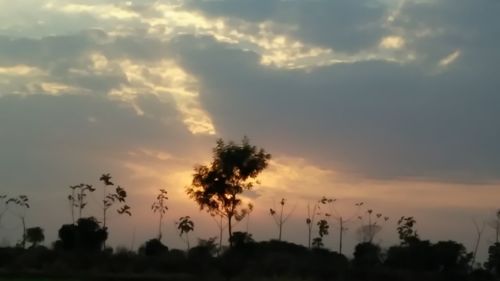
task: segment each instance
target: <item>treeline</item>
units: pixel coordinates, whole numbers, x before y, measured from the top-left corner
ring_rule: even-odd
[[[0,274],[11,276],[31,274],[38,276],[98,278],[122,278],[181,280],[269,280],[413,280],[496,280],[500,269],[500,244],[498,240],[500,225],[500,212],[496,225],[497,238],[495,243],[489,247],[488,261],[481,265],[476,262],[477,247],[482,233],[479,229],[476,248],[469,253],[463,245],[454,241],[440,241],[436,243],[421,239],[417,232],[415,218],[404,216],[398,219],[396,230],[400,239],[400,244],[383,249],[375,243],[375,237],[389,218],[371,209],[362,209],[367,206],[362,202],[356,203],[354,213],[342,215],[336,207],[337,199],[324,197],[308,205],[305,222],[308,238],[307,247],[282,241],[284,226],[295,209],[289,207],[286,199],[282,198],[278,205],[268,210],[277,227],[277,240],[255,242],[249,232],[233,231],[234,224],[249,218],[255,206],[242,200],[241,194],[258,184],[257,177],[269,164],[271,155],[249,143],[245,137],[240,144],[218,140],[210,164],[195,166],[192,184],[186,190],[187,195],[203,210],[213,217],[219,229],[219,237],[199,240],[195,246],[191,247],[189,235],[196,227],[190,216],[181,216],[176,224],[177,230],[186,243],[186,250],[170,249],[163,242],[163,219],[168,210],[168,192],[161,188],[150,206],[153,213],[158,216],[158,232],[156,237],[144,242],[138,251],[122,248],[113,249],[105,245],[110,232],[108,225],[110,212],[131,216],[134,210],[127,204],[127,191],[114,182],[110,174],[102,174],[99,187],[84,183],[70,186],[68,198],[71,223],[62,225],[58,231],[58,240],[49,248],[40,245],[45,239],[43,230],[40,226],[26,227],[26,211],[30,208],[29,199],[26,195],[11,197],[0,195],[0,225],[4,216],[10,212],[19,218],[22,228],[22,236],[15,247],[0,248]],[[361,223],[356,232],[360,242],[356,247],[351,260],[342,254],[343,237],[354,220]],[[89,216],[85,213],[89,194],[93,193],[101,188],[100,215]],[[339,242],[337,253],[325,248],[323,240],[333,229],[338,230]],[[223,233],[227,229],[229,247],[223,247]]]

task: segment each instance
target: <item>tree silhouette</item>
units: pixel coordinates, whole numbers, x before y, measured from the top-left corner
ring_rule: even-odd
[[[355,266],[362,267],[371,267],[377,265],[381,263],[381,250],[379,246],[374,244],[370,242],[363,242],[356,245],[353,256],[354,256],[353,263]]]
[[[154,213],[158,213],[159,215],[159,221],[158,238],[161,242],[162,236],[162,226],[163,218],[166,213],[168,209],[168,207],[165,202],[169,199],[167,195],[167,191],[163,189],[160,189],[160,193],[157,196],[151,207]]]
[[[317,222],[318,229],[318,233],[319,237],[314,238],[312,243],[313,247],[318,248],[320,248],[324,246],[323,241],[323,237],[329,234],[329,225],[327,220],[323,219],[322,219]]]
[[[179,231],[179,235],[181,238],[184,234],[185,236],[185,241],[187,245],[187,249],[189,252],[190,247],[189,232],[193,231],[194,229],[194,223],[191,219],[190,216],[182,216],[184,217],[180,217],[178,222],[177,223],[177,228]]]
[[[397,231],[399,236],[399,238],[402,242],[402,244],[409,244],[413,241],[420,239],[417,232],[414,228],[416,223],[416,220],[411,215],[410,217],[402,216],[398,221]]]
[[[60,228],[58,233],[60,240],[59,244],[63,249],[68,250],[91,251],[97,251],[101,250],[108,236],[107,229],[100,226],[97,220],[92,217],[87,218],[82,218],[78,220],[76,224],[68,224],[64,225]]]
[[[380,213],[376,213],[373,217],[373,210],[369,208],[366,212],[367,216],[367,224],[363,223],[363,217],[361,216],[357,217],[362,221],[362,225],[358,228],[357,232],[360,238],[360,242],[367,242],[372,243],[375,237],[382,229],[381,223],[389,220],[390,217],[384,216]]]
[[[284,212],[284,208],[286,203],[286,199],[282,198],[280,202],[280,206],[278,211],[272,208],[270,208],[270,214],[273,218],[275,223],[277,226],[279,231],[278,236],[278,241],[281,241],[282,237],[282,229],[287,220],[288,220],[293,212],[293,209],[289,212],[286,215]]]
[[[159,256],[164,254],[168,252],[168,247],[163,244],[160,240],[156,239],[151,239],[147,241],[146,241],[144,245],[140,247],[139,252],[147,256]]]
[[[471,266],[474,266],[475,264],[477,254],[482,235],[484,231],[485,225],[484,221],[481,226],[481,228],[478,224],[474,219],[473,222],[476,232],[476,239],[475,243],[472,257],[471,262]]]
[[[95,190],[92,185],[81,183],[81,184],[70,186],[71,192],[71,193],[68,197],[69,202],[70,202],[72,221],[73,225],[75,222],[75,211],[74,213],[75,207],[78,211],[78,219],[82,218],[82,214],[83,210],[87,205],[87,203],[85,199],[87,195],[87,192],[94,192]]]
[[[218,140],[216,146],[213,151],[213,159],[210,165],[200,165],[196,167],[191,187],[187,187],[187,193],[200,207],[200,209],[205,209],[213,215],[226,218],[227,222],[230,245],[232,247],[232,233],[233,219],[239,221],[243,219],[249,210],[241,209],[242,202],[238,195],[247,190],[251,190],[254,184],[259,182],[252,181],[267,167],[271,155],[266,153],[263,149],[258,149],[256,146],[250,145],[248,138],[244,137],[241,144],[236,144],[232,142],[226,143],[221,139]]]
[[[100,177],[100,181],[104,182],[103,197],[103,218],[102,222],[105,229],[107,226],[107,212],[109,208],[113,206],[113,204],[118,203],[123,203],[117,210],[117,214],[126,214],[131,216],[130,208],[126,203],[127,194],[125,190],[121,187],[117,186],[113,192],[109,193],[105,187],[114,186],[114,182],[111,182],[111,177],[109,173],[108,174],[104,174]]]
[[[45,238],[44,234],[44,230],[40,227],[32,227],[27,229],[26,230],[26,241],[32,244],[31,248],[32,247],[36,247],[39,243],[43,242]]]
[[[344,215],[337,210],[334,205],[338,200],[333,198],[328,198],[323,196],[319,203],[327,208],[327,212],[324,213],[324,216],[328,219],[333,219],[337,224],[339,231],[339,253],[342,254],[343,242],[343,234],[348,230],[346,226],[348,223],[352,222],[354,218],[358,216],[359,212],[359,208],[364,204],[363,202],[355,203],[356,211],[348,216]]]
[[[7,201],[9,200],[5,194],[0,194],[0,228],[2,224],[2,219],[5,214],[8,210],[8,206]]]
[[[250,216],[254,209],[254,205],[252,203],[248,203],[246,210],[247,210],[246,219],[246,232],[249,233],[250,217]]]
[[[488,224],[489,226],[495,230],[495,243],[499,243],[500,231],[500,209],[495,212],[495,219],[490,221]]]
[[[494,243],[493,245],[489,246],[488,251],[488,259],[486,263],[485,262],[485,267],[489,270],[498,273],[500,273],[500,243]]]
[[[308,248],[311,248],[311,241],[312,231],[315,224],[316,215],[318,214],[319,206],[318,202],[317,202],[311,207],[310,203],[308,203],[307,208],[307,215],[306,222],[308,229]]]
[[[21,247],[25,249],[26,239],[26,210],[30,208],[29,199],[26,195],[19,195],[18,197],[14,197],[7,200],[5,204],[13,204],[19,207],[21,210],[20,212],[16,214],[19,218],[21,221],[23,231],[22,235],[22,239],[20,243]]]
[[[320,248],[324,247],[324,245],[323,241],[321,237],[315,237],[312,241],[312,247],[315,248]]]

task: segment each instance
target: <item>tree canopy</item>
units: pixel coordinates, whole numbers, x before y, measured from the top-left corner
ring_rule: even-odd
[[[233,219],[240,220],[244,218],[248,211],[241,207],[243,201],[237,196],[247,190],[251,190],[256,181],[256,177],[266,168],[271,157],[264,149],[255,147],[249,143],[249,139],[245,137],[239,145],[233,142],[225,143],[221,138],[217,141],[216,146],[213,151],[213,161],[208,165],[199,165],[195,167],[192,184],[187,190],[187,194],[198,203],[201,209],[205,209],[210,213],[226,217],[228,222],[228,227],[230,246],[232,243],[232,223]]]

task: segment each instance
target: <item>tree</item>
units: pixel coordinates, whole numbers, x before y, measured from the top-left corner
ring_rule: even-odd
[[[495,219],[490,221],[488,224],[489,226],[495,230],[495,243],[499,243],[500,231],[500,209],[495,212]]]
[[[31,248],[32,247],[36,247],[39,243],[43,242],[45,238],[44,234],[44,230],[40,227],[32,227],[27,229],[26,230],[26,241],[32,244]]]
[[[379,246],[374,244],[370,242],[363,242],[358,244],[357,244],[355,248],[353,262],[355,266],[364,267],[371,267],[377,265],[381,263],[381,250]]]
[[[410,217],[402,216],[398,221],[397,231],[399,236],[399,238],[402,242],[402,244],[410,244],[411,242],[419,240],[419,237],[417,232],[414,228],[416,223],[416,220],[411,215]]]
[[[313,228],[315,223],[316,215],[318,214],[319,206],[318,202],[317,202],[312,206],[312,208],[310,204],[307,205],[307,215],[306,222],[308,229],[308,248],[311,248],[311,237]]]
[[[168,247],[163,244],[160,240],[156,239],[151,239],[147,241],[146,241],[144,245],[140,247],[139,252],[140,253],[150,257],[153,256],[159,256],[164,254],[168,252]]]
[[[190,248],[189,233],[190,232],[194,230],[194,223],[191,219],[190,216],[182,216],[184,217],[180,217],[178,222],[177,223],[177,228],[179,231],[179,236],[181,236],[185,235],[185,241],[187,245],[188,252]]]
[[[232,246],[232,232],[233,220],[241,221],[249,211],[241,207],[242,201],[239,197],[244,191],[252,189],[255,183],[259,183],[255,179],[268,165],[271,155],[253,145],[250,145],[248,138],[244,137],[241,144],[236,144],[232,142],[226,143],[221,139],[218,140],[216,146],[213,151],[213,159],[210,165],[196,165],[191,186],[187,188],[186,192],[200,207],[200,209],[205,209],[213,215],[224,217],[227,221],[230,246]]]
[[[160,193],[157,196],[151,207],[154,213],[159,213],[159,229],[158,240],[160,240],[161,242],[162,236],[162,224],[163,218],[166,213],[168,209],[168,207],[165,202],[169,199],[167,195],[167,191],[163,189],[160,189]]]
[[[279,211],[276,210],[272,208],[270,208],[270,214],[273,218],[277,226],[279,231],[278,236],[278,240],[281,241],[282,237],[282,229],[287,220],[288,220],[293,212],[293,209],[289,212],[286,214],[284,214],[284,208],[286,203],[286,199],[282,198],[280,202],[280,206]]]
[[[98,251],[102,249],[108,235],[106,228],[100,226],[97,220],[93,216],[88,218],[84,218],[78,219],[76,224],[64,224],[59,230],[58,234],[60,240],[56,243],[66,250],[93,251]]]
[[[474,247],[474,249],[471,261],[471,266],[474,266],[475,264],[477,254],[479,246],[485,226],[485,223],[483,222],[481,227],[480,228],[478,224],[474,219],[473,222],[476,232],[476,239]]]
[[[337,210],[334,205],[338,200],[333,198],[328,198],[324,196],[319,203],[326,206],[328,211],[324,213],[324,216],[329,219],[333,219],[337,224],[339,231],[339,253],[342,254],[343,240],[343,234],[348,230],[346,226],[348,223],[352,222],[353,219],[358,216],[359,212],[359,208],[364,204],[363,202],[355,203],[354,206],[357,207],[355,212],[349,216],[344,215]]]
[[[323,219],[322,219],[317,222],[318,229],[318,233],[319,237],[314,238],[312,243],[313,247],[318,248],[320,248],[324,246],[323,241],[323,237],[329,234],[329,225],[327,220]]]
[[[17,215],[21,221],[23,231],[22,235],[22,239],[20,244],[22,248],[25,248],[26,240],[26,210],[30,208],[29,199],[26,195],[19,195],[18,197],[14,197],[7,200],[5,204],[13,204],[19,207],[21,210]]]
[[[104,174],[100,177],[100,181],[104,182],[103,197],[103,227],[106,228],[107,226],[107,210],[111,207],[116,203],[124,203],[120,206],[116,210],[118,214],[126,214],[131,216],[130,206],[126,204],[127,193],[123,187],[117,186],[113,192],[109,193],[106,188],[106,187],[115,185],[111,181],[111,177],[109,173],[108,174]]]
[[[381,213],[377,213],[373,218],[373,210],[369,208],[366,212],[368,219],[366,224],[362,222],[362,225],[358,228],[357,233],[359,236],[361,242],[367,242],[372,243],[375,237],[382,229],[381,222],[387,222],[390,218],[386,216],[383,217]],[[363,216],[357,217],[363,222]]]
[[[99,180],[103,182],[104,186],[103,191],[103,218],[102,222],[103,228],[107,230],[107,214],[108,210],[116,203],[124,203],[116,209],[117,213],[121,215],[124,214],[131,216],[130,206],[126,204],[127,193],[123,188],[118,185],[112,193],[108,192],[107,187],[115,185],[111,180],[112,178],[109,173],[101,175]],[[105,240],[102,246],[105,247]]]
[[[485,266],[487,269],[496,273],[500,273],[500,243],[494,243],[493,245],[489,246],[488,251],[488,259],[486,263],[485,262]]]
[[[87,195],[87,192],[94,192],[95,190],[92,185],[81,183],[81,184],[70,186],[71,192],[71,193],[68,197],[70,204],[71,209],[72,223],[75,224],[75,207],[78,211],[78,219],[82,218],[82,213],[84,208],[86,207],[87,203],[85,199]]]
[[[252,203],[248,203],[246,210],[247,210],[246,219],[246,232],[249,233],[250,217],[250,216],[254,209],[254,205]]]
[[[7,195],[3,194],[0,194],[0,205],[1,203],[0,212],[0,225],[1,227],[2,219],[4,215],[7,211],[8,210],[8,206],[7,201],[10,199],[7,199]]]

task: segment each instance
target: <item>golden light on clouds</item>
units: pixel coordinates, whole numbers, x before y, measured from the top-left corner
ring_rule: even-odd
[[[42,82],[40,85],[42,89],[45,93],[53,95],[57,95],[66,93],[71,90],[71,87],[67,85],[61,83],[47,82]]]
[[[388,37],[384,37],[380,42],[379,46],[383,48],[390,49],[400,49],[404,47],[405,45],[405,39],[399,36],[386,36]]]
[[[26,65],[14,65],[16,66],[11,66],[1,67],[0,65],[0,75],[17,76],[35,75],[39,75],[43,74],[43,71],[35,67],[30,66]]]
[[[441,67],[446,67],[453,63],[460,57],[461,53],[461,51],[460,50],[456,50],[454,51],[440,60],[438,65]]]
[[[77,4],[62,4],[51,2],[45,4],[44,8],[49,10],[53,10],[69,14],[77,14],[86,13],[91,14],[103,19],[109,19],[128,20],[138,18],[139,14],[127,9],[121,7],[116,5],[108,4],[95,5]]]
[[[113,97],[121,98],[128,102],[133,101],[138,96],[144,93],[153,94],[161,101],[168,102],[171,98],[175,103],[178,111],[182,114],[184,123],[193,134],[215,134],[215,127],[210,117],[202,108],[199,99],[199,87],[196,79],[187,73],[173,61],[167,60],[163,60],[155,64],[149,65],[139,64],[129,60],[125,60],[117,62],[127,77],[128,85],[124,85],[119,89],[115,89],[109,94]]]

